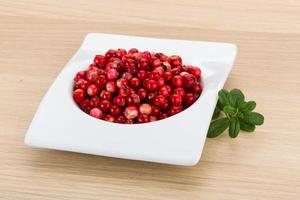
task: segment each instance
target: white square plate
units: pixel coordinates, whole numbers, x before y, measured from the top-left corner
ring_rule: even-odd
[[[232,44],[207,42],[163,39],[93,33],[87,35],[79,49],[67,64],[52,85],[43,99],[32,121],[25,138],[25,143],[32,146],[77,152],[106,156],[130,159],[182,165],[194,165],[199,161],[214,108],[216,104],[218,91],[222,88],[230,72],[237,52],[236,46]],[[93,118],[81,111],[73,101],[71,94],[72,90],[73,78],[77,71],[84,69],[93,61],[93,57],[97,54],[103,54],[109,49],[123,48],[128,49],[135,47],[141,50],[146,50],[164,53],[170,55],[176,54],[182,57],[184,63],[201,67],[204,88],[201,96],[193,105],[181,113],[160,121],[142,124],[126,125],[111,123]]]

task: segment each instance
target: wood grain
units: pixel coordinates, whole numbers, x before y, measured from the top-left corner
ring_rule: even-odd
[[[20,0],[16,1],[0,0],[0,182],[0,199],[44,200],[69,199],[75,200],[112,199],[142,199],[146,200],[187,199],[300,199],[300,122],[298,116],[300,112],[300,2],[295,0],[284,1],[276,0],[263,1],[257,0],[247,1],[199,1],[195,0],[181,1],[135,1],[131,0],[121,1],[71,1],[67,0],[57,1]],[[193,167],[183,167],[117,159],[50,150],[34,149],[23,145],[23,139],[26,131],[41,99],[61,69],[78,47],[87,32],[114,33],[169,38],[221,41],[236,43],[239,49],[237,60],[225,88],[239,87],[251,98],[258,102],[258,110],[266,116],[265,124],[252,134],[243,133],[235,140],[230,139],[227,135],[207,140],[201,162]]]

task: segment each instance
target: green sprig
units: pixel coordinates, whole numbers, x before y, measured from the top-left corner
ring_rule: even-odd
[[[256,101],[245,101],[245,97],[241,90],[237,89],[233,89],[229,91],[224,89],[221,89],[218,94],[218,101],[215,109],[213,115],[207,135],[208,138],[213,138],[218,136],[224,132],[228,127],[228,133],[231,138],[235,138],[239,135],[240,130],[248,132],[253,132],[258,125],[262,125],[264,122],[264,116],[261,114],[253,111],[256,107]]]

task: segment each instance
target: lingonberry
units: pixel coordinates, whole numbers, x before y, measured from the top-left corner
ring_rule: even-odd
[[[201,94],[201,93],[203,89],[202,85],[200,83],[196,83],[194,87],[193,86],[192,91],[196,94]]]
[[[182,84],[185,89],[190,89],[194,87],[197,81],[195,76],[191,74],[185,74],[183,77],[183,84]]]
[[[162,76],[163,78],[165,71],[163,68],[163,67],[160,66],[160,67],[155,68],[153,71],[153,72],[158,74],[161,78]]]
[[[128,119],[133,119],[137,117],[139,112],[138,113],[138,109],[134,106],[130,106],[126,107],[126,108],[124,112],[125,117]]]
[[[103,89],[106,85],[107,80],[105,76],[103,75],[99,75],[99,77],[95,80],[95,84],[99,89]]]
[[[171,85],[174,87],[181,87],[183,82],[183,80],[182,76],[178,75],[176,75],[172,77],[171,81]]]
[[[154,105],[159,106],[159,107],[165,103],[166,99],[163,95],[159,95],[155,97],[154,96],[153,103]]]
[[[110,111],[109,110],[111,106],[111,105],[110,101],[106,100],[103,100],[99,102],[99,106],[98,107],[104,112]]]
[[[149,69],[149,62],[147,58],[143,58],[143,57],[139,59],[138,64],[138,68],[139,70],[143,70],[148,71]]]
[[[107,114],[104,118],[104,120],[110,122],[114,122],[114,117],[113,116],[108,114],[108,116]]]
[[[165,111],[169,109],[170,105],[169,101],[167,98],[165,101],[164,100],[160,106],[160,109],[163,111]]]
[[[140,87],[141,83],[140,79],[139,79],[135,77],[131,79],[130,82],[130,86],[135,89],[138,89]]]
[[[140,99],[139,95],[133,93],[131,94],[130,95],[126,97],[126,101],[127,105],[138,105],[140,103]]]
[[[149,118],[150,122],[157,121],[157,117],[151,115],[150,117],[149,115]]]
[[[147,97],[147,90],[144,88],[140,88],[137,93],[139,96],[141,100],[145,100]]]
[[[76,103],[78,103],[82,102],[85,98],[86,96],[84,90],[80,89],[76,89],[73,93],[73,98]]]
[[[133,54],[138,52],[138,49],[136,48],[131,48],[128,52],[129,54]]]
[[[143,114],[139,114],[137,117],[137,122],[140,123],[146,123],[150,121],[149,117],[147,116],[149,115]]]
[[[123,72],[122,78],[129,81],[130,80],[134,77],[133,76],[131,73],[127,72],[125,72],[124,74]]]
[[[164,69],[164,71],[168,72],[166,71],[171,71],[172,68],[170,63],[168,62],[163,62],[162,64],[162,68]]]
[[[126,121],[126,117],[125,119],[124,115],[119,115],[115,117],[114,122],[124,124]]]
[[[90,70],[86,72],[86,80],[91,83],[95,83],[96,81],[99,77],[98,71],[94,70]]]
[[[162,86],[164,87],[160,88],[159,93],[160,94],[166,97],[170,95],[170,92],[167,86]]]
[[[130,95],[132,91],[131,88],[130,88],[125,84],[120,87],[122,88],[119,88],[119,93],[120,95],[125,97],[129,95],[129,93]]]
[[[161,113],[158,118],[161,120],[162,119],[164,119],[168,117],[168,114],[166,113]]]
[[[170,79],[171,81],[171,79],[173,76],[171,72],[167,71],[166,73],[165,71],[163,78],[164,76],[164,78],[167,83]]]
[[[116,80],[118,78],[119,74],[119,72],[115,69],[107,69],[106,72],[106,76],[108,80]]]
[[[80,71],[76,73],[75,80],[84,79],[85,75],[86,72],[84,71]]]
[[[85,100],[81,101],[79,105],[80,105],[80,107],[84,112],[89,113],[89,112],[91,108],[90,104],[88,99],[83,99]]]
[[[182,65],[182,60],[180,56],[174,55],[172,56],[170,56],[169,59],[170,64],[174,67],[179,66],[177,65]]]
[[[148,91],[153,92],[157,90],[158,89],[158,85],[156,81],[151,79],[152,80],[147,81],[145,84],[145,86]]]
[[[100,94],[100,98],[103,100],[110,100],[112,97],[112,93],[105,90],[102,90]]]
[[[110,114],[113,116],[117,116],[121,113],[121,109],[117,106],[116,105],[112,105],[110,108]]]
[[[144,114],[149,115],[151,114],[152,108],[150,104],[145,103],[145,104],[140,105],[139,109],[140,113]]]
[[[98,87],[94,84],[91,84],[87,89],[87,94],[90,96],[96,96],[97,95],[99,91]]]
[[[90,99],[90,104],[91,108],[94,108],[99,106],[100,98],[97,96],[95,96]]]
[[[188,94],[187,92],[183,99],[183,101],[186,106],[190,106],[191,105],[196,101],[196,97],[192,92],[188,92]]]
[[[126,99],[122,96],[119,95],[119,96],[114,97],[114,101],[113,99],[114,104],[120,107],[121,107],[125,106],[126,102]]]
[[[105,58],[108,59],[112,57],[117,57],[117,51],[113,49],[108,50],[105,54]]]
[[[122,79],[118,79],[116,83],[117,87],[120,88],[125,85],[126,86],[128,87],[129,85],[129,81],[125,79],[121,78]]]
[[[90,111],[90,115],[98,119],[100,119],[101,118],[103,114],[101,110],[98,108],[92,108]]]
[[[112,93],[116,92],[117,87],[116,86],[116,82],[112,81],[110,81],[106,83],[106,89],[107,91]]]
[[[157,79],[157,84],[159,88],[163,87],[165,85],[165,81],[164,78],[160,77]]]
[[[151,111],[151,115],[156,116],[156,117],[161,113],[160,108],[154,105],[152,105],[151,108],[152,108]]]
[[[179,88],[175,88],[173,91],[173,94],[176,94],[182,97],[183,98],[184,97],[186,92],[185,91],[182,87],[177,87]]]
[[[170,102],[172,106],[180,106],[182,102],[182,97],[181,96],[177,94],[174,94],[170,96]]]
[[[185,65],[185,70],[188,72],[192,74],[198,79],[201,77],[201,72],[200,68],[189,65],[187,65],[186,67]]]
[[[81,89],[85,91],[86,91],[86,90],[88,87],[89,86],[88,81],[87,81],[83,79],[79,79],[75,82],[74,87],[74,89]]]
[[[137,74],[137,78],[141,80],[143,80],[147,78],[147,72],[143,70],[140,70]]]
[[[101,55],[96,55],[94,59],[94,62],[98,67],[103,69],[106,65],[106,60],[105,56]]]
[[[122,59],[123,56],[127,54],[127,51],[124,49],[118,49],[116,55],[118,58]]]

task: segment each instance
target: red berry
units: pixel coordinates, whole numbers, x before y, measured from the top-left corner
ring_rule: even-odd
[[[185,68],[187,72],[188,72],[194,75],[197,79],[201,77],[201,70],[197,67],[192,66],[188,65],[185,67]]]
[[[76,74],[75,79],[75,80],[84,79],[85,77],[85,71],[80,71]]]
[[[185,74],[183,77],[183,84],[182,84],[185,89],[190,89],[194,87],[197,81],[195,77],[196,76],[194,76],[190,74]]]
[[[123,56],[127,54],[127,51],[124,49],[118,49],[116,55],[117,57],[121,59]]]
[[[79,79],[75,82],[74,87],[74,89],[81,89],[85,91],[87,90],[85,89],[87,89],[89,84],[87,83],[89,82],[83,79]]]
[[[133,124],[135,122],[131,119],[127,119],[125,122],[125,124]]]
[[[101,55],[96,55],[94,59],[94,62],[98,67],[103,69],[106,65],[106,60],[105,56]]]
[[[139,96],[141,100],[145,100],[147,97],[147,90],[144,88],[140,88],[137,93]]]
[[[160,60],[156,58],[157,59],[152,60],[152,64],[153,68],[157,68],[157,67],[161,66],[161,61]]]
[[[113,49],[108,50],[105,54],[105,58],[108,59],[112,57],[117,57],[117,51]]]
[[[116,80],[118,77],[119,76],[119,72],[115,69],[106,69],[106,76],[108,80]]]
[[[150,117],[149,115],[149,118],[150,122],[157,121],[157,117],[151,115]]]
[[[95,96],[90,99],[90,104],[91,108],[94,108],[99,106],[100,98],[97,96]]]
[[[133,75],[131,73],[127,72],[125,72],[122,76],[122,78],[129,81],[131,78],[132,80]]]
[[[179,88],[175,88],[173,91],[173,94],[176,94],[182,97],[182,99],[185,95],[185,90],[181,87],[177,87]]]
[[[144,114],[149,115],[151,114],[152,108],[150,104],[145,103],[145,104],[140,105],[139,109],[140,113]]]
[[[165,85],[165,81],[164,78],[160,77],[157,79],[157,84],[159,88],[163,87]]]
[[[86,72],[86,80],[92,83],[95,83],[96,81],[99,77],[98,71],[94,70],[90,70]]]
[[[182,65],[182,60],[180,56],[174,55],[172,56],[170,56],[169,59],[170,64],[174,67],[180,65]]]
[[[118,79],[116,83],[117,87],[120,88],[124,86],[124,85],[128,87],[129,85],[129,81],[125,79],[121,78],[122,79]]]
[[[107,80],[105,76],[103,75],[99,75],[99,77],[95,80],[95,84],[99,89],[103,89],[106,85]]]
[[[120,116],[116,116],[114,122],[124,124],[126,121],[126,117],[125,119],[124,115],[118,115]]]
[[[101,110],[98,108],[94,108],[90,110],[90,115],[96,118],[100,119],[101,118],[103,114]]]
[[[158,85],[156,81],[154,80],[150,80],[146,82],[145,86],[148,91],[153,92],[157,90],[158,89]]]
[[[138,65],[138,69],[141,70],[147,70],[145,71],[149,70],[149,62],[147,58],[141,58],[140,60],[139,58]]]
[[[128,52],[129,54],[133,54],[138,52],[138,49],[136,48],[131,48]]]
[[[130,106],[126,107],[126,108],[124,112],[125,117],[128,119],[133,119],[137,117],[138,115],[138,109],[134,106]]]
[[[174,75],[179,75],[182,71],[182,67],[178,66],[176,67],[171,69],[171,73]]]
[[[181,87],[183,82],[183,80],[182,76],[178,75],[174,75],[176,76],[172,77],[171,81],[171,85],[174,87]]]
[[[114,93],[116,91],[117,87],[116,88],[116,83],[112,81],[110,81],[106,83],[106,90],[109,92]]]
[[[158,118],[161,120],[162,119],[164,119],[168,117],[168,114],[166,113],[161,113]]]
[[[201,84],[200,83],[196,83],[194,87],[193,86],[192,91],[196,94],[201,94],[201,93],[203,89]]]
[[[169,111],[168,114],[171,116],[176,114],[182,111],[182,107],[180,106],[172,106]]]
[[[148,61],[151,57],[151,53],[149,51],[145,51],[142,53],[142,57],[144,57],[148,59]]]
[[[169,96],[170,94],[170,92],[167,86],[162,86],[164,87],[160,88],[159,93],[160,94],[164,96],[165,97]]]
[[[168,62],[163,62],[162,65],[162,69],[163,67],[164,71],[168,72],[171,71],[172,68],[170,63]]]
[[[81,89],[76,89],[73,93],[73,98],[76,103],[78,103],[82,102],[85,98],[86,97],[85,92]]]
[[[120,107],[123,107],[125,105],[126,101],[126,99],[122,96],[116,96],[113,101],[115,102],[113,103]]]
[[[80,107],[84,112],[89,113],[90,109],[91,109],[90,104],[88,99],[84,99],[82,102],[81,100]]]
[[[120,115],[121,111],[121,110],[118,106],[114,105],[113,104],[110,108],[110,113],[112,116],[116,116]]]
[[[160,106],[161,110],[164,111],[169,109],[170,105],[169,101],[167,100],[165,100]]]
[[[130,82],[130,86],[135,89],[138,89],[140,87],[141,83],[141,82],[137,77],[136,79],[135,77],[131,79]]]
[[[160,95],[156,96],[153,100],[153,104],[157,106],[160,106],[164,104],[166,100],[164,96],[163,95]]]
[[[132,91],[131,88],[130,88],[126,85],[124,83],[124,86],[123,84],[119,90],[119,94],[124,97],[125,97],[131,94]]]
[[[167,71],[167,72],[164,73],[164,78],[167,83],[170,79],[171,81],[172,76],[173,77],[172,73]]]
[[[147,78],[147,72],[143,70],[140,70],[137,74],[137,78],[141,80],[143,80]]]
[[[174,94],[170,96],[170,102],[172,106],[180,106],[182,102],[182,97],[181,96],[177,94]]]
[[[149,117],[148,116],[148,115],[143,114],[139,114],[137,117],[137,122],[140,123],[146,123],[150,121]]]
[[[110,100],[112,98],[112,94],[109,92],[105,90],[102,90],[100,94],[100,98],[103,100]]]
[[[134,94],[130,94],[130,95],[126,97],[126,101],[127,105],[138,105],[140,103],[140,99],[139,95],[132,93]]]
[[[110,101],[106,100],[103,100],[99,102],[99,108],[104,112],[110,111],[109,110],[111,106],[111,105]]]
[[[96,96],[97,95],[99,91],[98,87],[94,84],[90,85],[87,89],[87,94],[90,96]]]
[[[110,122],[114,122],[114,117],[110,115],[106,115],[104,118],[104,120]]]
[[[196,101],[196,97],[193,93],[189,92],[187,93],[186,93],[185,97],[184,95],[183,101],[186,106],[190,106],[191,105]]]
[[[160,114],[160,110],[159,107],[152,105],[151,114],[151,115],[156,116],[158,116]]]

